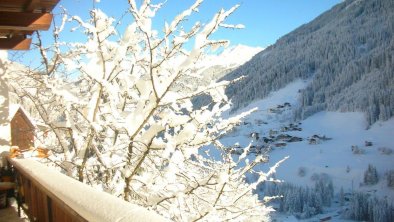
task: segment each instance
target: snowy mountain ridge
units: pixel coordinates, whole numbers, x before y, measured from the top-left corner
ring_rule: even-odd
[[[264,49],[260,47],[254,47],[243,45],[234,45],[226,48],[218,54],[209,54],[203,55],[204,57],[197,63],[198,71],[202,75],[201,78],[206,82],[215,81],[220,78],[242,65],[249,60],[258,53]]]
[[[260,47],[254,47],[243,45],[234,45],[227,48],[226,48],[221,52],[217,54],[211,54],[205,55],[205,56],[200,63],[201,63],[202,68],[209,68],[215,66],[220,66],[225,67],[229,69],[237,67],[244,64],[245,62],[249,61],[252,57],[264,49]]]

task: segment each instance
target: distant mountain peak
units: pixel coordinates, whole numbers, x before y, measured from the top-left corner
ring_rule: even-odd
[[[265,48],[259,47],[254,47],[238,44],[240,45],[237,45],[231,46],[227,48],[218,56],[220,59],[222,63],[227,63],[234,64],[237,66],[242,65],[246,62],[250,60],[253,56],[262,51]]]
[[[243,64],[251,59],[251,58],[264,49],[260,47],[254,47],[243,45],[233,45],[224,49],[216,54],[211,54],[205,55],[200,62],[201,68],[206,69],[216,66],[220,66],[224,68],[224,69],[228,69],[235,68]]]

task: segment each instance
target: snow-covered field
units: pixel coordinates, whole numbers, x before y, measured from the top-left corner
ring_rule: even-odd
[[[310,179],[314,175],[324,173],[329,175],[333,182],[335,194],[339,192],[342,187],[347,194],[353,191],[362,191],[373,193],[382,198],[387,197],[394,201],[394,189],[388,188],[385,173],[389,170],[394,170],[394,154],[384,154],[381,149],[394,150],[394,118],[384,122],[378,122],[368,127],[363,113],[320,112],[300,122],[293,122],[292,113],[297,105],[299,90],[304,88],[308,82],[299,80],[290,84],[286,87],[272,94],[265,99],[254,102],[240,112],[253,108],[259,109],[247,117],[239,127],[221,140],[223,144],[229,147],[238,143],[242,148],[251,143],[258,150],[272,149],[269,153],[269,163],[262,166],[259,170],[266,170],[280,160],[287,156],[290,157],[277,169],[276,178],[297,185],[314,187],[314,182]],[[375,166],[378,172],[379,178],[378,184],[371,186],[363,185],[364,173],[369,164]],[[279,215],[278,220],[290,220],[295,217]],[[291,137],[297,138],[303,141],[287,142]],[[254,158],[255,154],[251,153],[249,157]],[[359,154],[353,153],[356,148]],[[331,212],[336,209],[326,209]],[[366,145],[366,141],[373,143]]]
[[[272,164],[285,156],[291,157],[278,169],[277,177],[298,184],[303,184],[308,185],[310,177],[313,173],[327,173],[333,179],[334,187],[337,191],[342,187],[346,190],[357,189],[369,189],[372,187],[359,187],[363,180],[364,172],[370,163],[376,167],[381,178],[381,182],[372,189],[388,192],[378,192],[379,195],[390,195],[394,199],[394,190],[388,190],[383,175],[387,170],[394,169],[394,155],[384,155],[377,148],[384,147],[394,149],[393,145],[394,119],[381,123],[374,124],[369,130],[365,130],[364,117],[362,113],[347,113],[321,112],[301,122],[303,131],[292,134],[305,138],[314,134],[321,135],[325,135],[333,139],[315,145],[311,145],[306,141],[298,142],[290,144],[282,149],[278,149],[271,153],[270,160]],[[353,154],[350,146],[355,145],[366,151],[364,154]],[[302,177],[298,176],[298,171],[300,167],[306,168],[306,175]],[[365,147],[364,141],[372,141],[373,145],[369,147]]]

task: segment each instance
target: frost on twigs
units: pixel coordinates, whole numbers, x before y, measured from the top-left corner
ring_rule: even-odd
[[[227,45],[229,41],[210,39],[211,35],[221,27],[242,28],[238,25],[234,26],[225,24],[225,20],[238,6],[219,11],[206,25],[196,21],[189,31],[182,26],[184,22],[192,19],[203,0],[198,0],[190,7],[176,16],[172,22],[165,23],[161,31],[153,30],[152,23],[156,13],[164,4],[153,4],[148,0],[137,2],[130,0],[128,14],[131,22],[122,30],[115,26],[120,23],[108,16],[99,7],[90,11],[90,19],[84,21],[81,16],[64,15],[62,25],[54,30],[55,45],[47,47],[39,40],[38,46],[43,59],[42,67],[18,70],[11,84],[12,88],[47,126],[47,133],[40,143],[53,149],[55,155],[50,159],[65,173],[93,186],[129,201],[155,210],[166,217],[177,221],[246,220],[264,220],[270,210],[252,193],[258,183],[245,184],[245,175],[253,171],[254,167],[267,161],[267,156],[258,157],[252,161],[247,161],[246,152],[237,163],[217,139],[233,129],[250,111],[227,119],[220,114],[229,109],[230,104],[224,90],[230,82],[212,83],[195,91],[187,90],[181,79],[188,76],[198,76],[197,62],[208,50]],[[59,42],[59,37],[69,25],[66,20],[78,31],[86,37],[78,42]],[[212,99],[210,104],[200,107],[193,105],[192,98],[207,93]],[[205,156],[200,148],[209,146],[221,153],[219,159]],[[258,182],[269,179],[274,169],[267,174],[261,173]],[[192,42],[194,47],[189,51],[183,45]]]

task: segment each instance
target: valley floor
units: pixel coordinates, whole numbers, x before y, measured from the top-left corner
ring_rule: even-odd
[[[269,163],[256,170],[266,171],[277,162],[287,156],[290,157],[277,169],[276,178],[299,186],[314,186],[313,177],[323,173],[329,175],[334,185],[334,193],[338,194],[341,188],[347,193],[358,191],[367,192],[394,201],[394,188],[387,187],[386,173],[390,170],[394,170],[394,118],[384,122],[378,122],[368,127],[363,113],[320,112],[300,122],[293,122],[292,113],[297,104],[298,93],[300,89],[304,88],[307,82],[299,80],[274,93],[267,98],[253,103],[240,112],[257,107],[257,111],[248,116],[240,126],[221,140],[223,144],[229,147],[235,146],[244,147],[250,143],[257,153],[269,150]],[[364,185],[364,174],[369,165],[376,167],[378,173],[379,181],[376,185]],[[276,214],[278,221],[291,221],[296,217],[285,215]],[[339,208],[326,209],[330,216],[335,216]],[[249,158],[253,159],[256,153],[249,153]],[[324,218],[324,214],[319,216]]]

